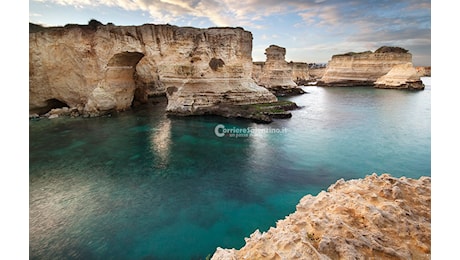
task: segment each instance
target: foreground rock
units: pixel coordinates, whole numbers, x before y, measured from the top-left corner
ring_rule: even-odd
[[[285,60],[286,49],[282,47],[274,45],[271,45],[264,51],[267,58],[265,62],[260,62],[254,63],[252,74],[254,79],[258,85],[265,87],[277,96],[285,96],[296,95],[305,93],[293,80],[293,69],[296,69],[296,74],[303,73],[302,68],[298,66],[294,68],[293,63],[291,67]]]
[[[266,89],[255,84],[251,77],[252,67],[252,34],[241,28],[214,28],[202,29],[167,25],[117,26],[111,24],[103,25],[93,20],[87,25],[68,25],[64,27],[45,28],[33,25],[29,35],[29,106],[30,114],[44,114],[52,109],[66,107],[80,107],[83,115],[96,116],[114,111],[122,111],[130,108],[134,102],[145,103],[150,96],[165,94],[169,88],[167,111],[192,115],[199,111],[204,114],[207,109],[223,104],[231,105],[276,102],[276,97]]]
[[[212,258],[216,260],[231,259],[431,259],[431,177],[423,177],[419,179],[395,178],[387,174],[379,176],[374,174],[363,179],[346,181],[340,180],[329,187],[327,192],[321,192],[315,197],[308,195],[302,198],[296,208],[296,212],[277,222],[276,228],[270,228],[267,232],[261,233],[257,230],[246,239],[246,245],[239,250],[218,248]]]
[[[259,123],[269,123],[273,121],[273,119],[282,119],[291,118],[292,114],[288,111],[294,110],[299,108],[294,102],[288,101],[279,101],[275,102],[266,103],[248,104],[245,105],[241,104],[237,105],[231,104],[222,104],[210,107],[206,107],[206,109],[200,109],[196,110],[194,115],[204,115],[209,114],[221,116],[226,117],[251,119],[253,121]],[[173,115],[182,116],[182,113],[172,113],[172,112],[168,115]]]
[[[353,52],[339,55],[334,55],[329,62],[322,78],[318,83],[319,86],[333,86],[340,87],[363,86],[374,86],[374,83],[381,77],[390,72],[394,66],[404,64],[412,63],[412,55],[405,49],[397,47],[390,47],[384,46],[373,52],[370,51],[358,53]],[[408,81],[414,81],[411,77]]]
[[[424,89],[424,85],[421,80],[419,75],[418,75],[417,71],[411,63],[406,63],[404,64],[395,65],[388,73],[381,77],[374,83],[376,88],[395,89],[421,90]]]
[[[168,114],[185,116],[190,115],[196,115],[215,114],[223,107],[227,108],[235,106],[262,103],[268,103],[277,101],[276,97],[266,89],[256,85],[251,79],[214,79],[212,80],[195,80],[184,82],[178,82],[176,86],[168,87],[166,92],[168,100],[168,104],[166,110]]]

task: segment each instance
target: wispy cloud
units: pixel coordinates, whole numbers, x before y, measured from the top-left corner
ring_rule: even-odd
[[[33,13],[29,12],[29,17],[42,17],[42,14],[37,13]]]
[[[389,13],[396,13],[396,16],[404,16],[403,12],[410,14],[422,9],[430,10],[430,1],[418,1],[412,0],[394,1],[390,0],[386,1],[374,0],[369,1],[359,0],[344,1],[338,0],[287,0],[283,1],[273,0],[249,0],[245,1],[223,0],[32,0],[38,2],[45,2],[78,7],[105,6],[122,8],[126,10],[137,10],[149,12],[153,20],[161,22],[173,22],[185,15],[193,17],[207,18],[213,23],[218,26],[241,25],[261,26],[265,19],[273,15],[283,15],[287,14],[299,16],[303,19],[306,25],[325,26],[335,26],[340,24],[355,23],[365,21],[375,25],[375,19],[382,19]],[[385,17],[389,19],[396,17]]]
[[[290,47],[294,48],[298,45],[289,34],[295,34],[297,41],[301,41],[305,45],[315,45],[319,43],[315,40],[327,40],[329,45],[334,40],[336,45],[330,46],[331,50],[347,46],[362,48],[392,41],[410,45],[401,47],[409,48],[424,41],[426,47],[430,45],[431,17],[431,0],[351,0],[347,1],[339,0],[249,0],[244,1],[226,0],[31,0],[37,2],[48,3],[79,8],[94,8],[115,7],[130,11],[142,12],[148,14],[152,23],[167,23],[180,25],[199,26],[203,25],[214,26],[241,26],[251,31],[264,35],[267,42],[276,39],[268,35],[276,34],[281,36],[275,40],[283,44],[283,38]]]

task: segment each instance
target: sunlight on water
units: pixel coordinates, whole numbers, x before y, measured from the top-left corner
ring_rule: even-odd
[[[192,117],[186,118],[168,117],[163,113],[166,102],[119,114],[110,118],[38,120],[30,122],[30,174],[29,178],[30,220],[30,258],[37,259],[203,259],[218,247],[239,248],[244,244],[244,239],[257,229],[264,231],[293,211],[300,198],[307,194],[316,194],[339,179],[361,178],[374,172],[417,178],[423,175],[431,175],[431,108],[429,78],[425,78],[426,90],[415,92],[366,88],[334,88],[304,87],[308,94],[289,98],[303,108],[293,111],[292,119],[278,120],[268,125],[260,125],[244,120],[215,117]],[[286,129],[281,133],[264,133],[238,138],[215,136],[214,129],[219,123],[228,128]]]

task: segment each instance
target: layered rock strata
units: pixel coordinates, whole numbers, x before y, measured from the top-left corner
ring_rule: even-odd
[[[341,87],[356,86],[373,86],[378,79],[388,73],[394,66],[413,62],[412,61],[412,55],[405,49],[397,47],[390,47],[384,46],[373,52],[369,51],[357,53],[354,52],[332,56],[332,58],[329,62],[323,76],[318,82],[318,86],[337,86]]]
[[[176,114],[188,115],[205,113],[207,109],[224,104],[232,105],[274,102],[278,99],[263,87],[257,86],[251,77],[252,67],[252,34],[241,28],[215,28],[201,29],[197,28],[147,24],[140,26],[124,26],[104,25],[92,20],[89,25],[68,25],[64,27],[45,28],[33,27],[29,34],[29,109],[31,113],[45,113],[53,108],[68,107],[83,114],[98,115],[113,111],[122,111],[130,108],[134,101],[145,102],[149,96],[167,93],[168,101],[167,111]]]
[[[274,45],[270,45],[265,51],[266,61],[262,63],[259,62],[254,64],[252,75],[257,84],[266,88],[276,95],[281,96],[301,94],[305,92],[292,80],[293,74],[293,69],[285,60],[286,49],[282,47]]]
[[[308,63],[302,62],[294,62],[290,61],[292,62],[287,63],[290,68],[292,71],[292,75],[291,77],[294,82],[299,86],[306,85],[311,81],[311,77],[309,71],[309,67]]]
[[[302,198],[296,208],[296,212],[277,222],[276,227],[262,233],[257,230],[247,238],[245,246],[238,250],[218,248],[211,259],[217,260],[230,259],[431,259],[431,177],[423,177],[416,179],[404,178],[394,178],[387,174],[379,175],[374,174],[361,179],[345,181],[341,179],[328,188],[327,192],[322,191],[316,196],[308,195]]]
[[[271,123],[275,119],[284,119],[293,117],[290,111],[299,108],[296,103],[289,101],[276,101],[278,102],[252,104],[242,105],[222,104],[218,106],[210,107],[204,110],[203,114],[207,114],[218,115],[223,117],[242,118],[250,119],[255,122],[260,123]]]
[[[417,74],[421,77],[431,77],[431,66],[418,66],[414,68],[417,70]]]
[[[373,85],[377,88],[394,89],[398,89],[419,90],[424,89],[424,85],[420,79],[420,77],[417,72],[412,63],[407,63],[403,64],[399,64],[394,66],[388,73],[381,77],[377,79],[377,81]]]
[[[326,68],[325,67],[323,68],[311,68],[309,69],[310,81],[314,80],[315,81],[320,80],[323,76],[325,72]]]

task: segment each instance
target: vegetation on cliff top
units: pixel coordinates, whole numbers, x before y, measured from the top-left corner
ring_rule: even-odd
[[[409,51],[405,49],[400,47],[383,46],[379,48],[374,52],[377,53],[406,53]]]
[[[343,54],[339,54],[333,55],[333,57],[336,56],[338,57],[343,56],[354,56],[366,54],[372,54],[372,51],[365,51],[363,52],[348,52]]]
[[[383,46],[379,48],[373,53],[408,53],[408,50],[405,49],[400,47],[384,46]],[[336,57],[347,56],[354,56],[366,54],[371,54],[374,52],[370,51],[366,51],[362,52],[348,52],[343,54],[339,54],[333,55],[333,57],[336,56]]]

